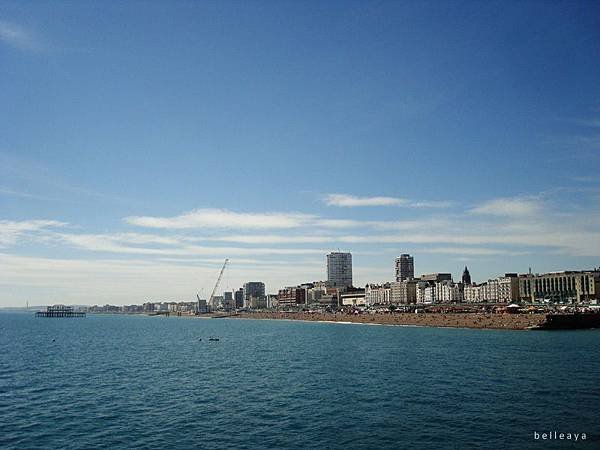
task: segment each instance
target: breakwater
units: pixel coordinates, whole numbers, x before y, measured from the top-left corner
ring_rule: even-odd
[[[600,313],[577,313],[575,314],[547,314],[545,321],[539,325],[539,329],[581,329],[600,328]]]

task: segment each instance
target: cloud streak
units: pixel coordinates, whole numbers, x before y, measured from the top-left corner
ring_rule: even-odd
[[[206,209],[197,209],[188,213],[172,217],[137,216],[125,217],[125,222],[132,225],[149,228],[180,229],[226,229],[230,228],[253,229],[282,229],[295,228],[307,225],[311,221],[315,219],[313,215],[294,213],[241,213],[223,209]]]
[[[340,207],[365,207],[388,206],[393,206],[417,208],[443,208],[450,207],[453,203],[445,201],[414,201],[403,198],[382,196],[364,197],[345,194],[334,193],[325,195],[323,199],[326,205]]]
[[[38,51],[43,48],[42,44],[38,36],[31,31],[19,25],[4,20],[0,20],[0,41],[11,46],[21,50],[34,51]]]
[[[528,197],[521,198],[517,197],[518,198],[500,198],[488,201],[472,209],[471,212],[475,214],[497,216],[518,217],[531,216],[542,213],[543,205],[539,199]]]
[[[36,220],[16,221],[0,220],[0,247],[7,247],[16,243],[22,238],[29,235],[47,231],[54,228],[67,226],[67,224],[63,222],[52,220]]]

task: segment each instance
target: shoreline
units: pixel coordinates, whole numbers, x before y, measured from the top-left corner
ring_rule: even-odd
[[[263,320],[290,320],[315,322],[373,325],[445,328],[491,329],[498,330],[528,330],[540,326],[546,319],[546,314],[494,314],[472,313],[419,313],[357,314],[329,313],[282,312],[252,312],[233,315],[229,318],[243,318]]]
[[[178,317],[204,319],[232,319],[275,320],[370,325],[413,327],[446,328],[504,330],[522,331],[527,330],[557,330],[600,329],[600,312],[558,313],[553,312],[535,313],[445,312],[408,313],[404,312],[385,312],[356,314],[339,312],[314,312],[300,311],[292,312],[256,311],[246,312],[217,312],[198,315],[188,314],[172,315],[168,313],[163,314],[133,313],[128,314],[118,313],[89,313],[93,315],[133,315],[151,317]]]

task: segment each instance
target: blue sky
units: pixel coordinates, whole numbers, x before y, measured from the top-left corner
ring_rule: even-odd
[[[265,280],[268,290],[325,277],[325,252],[338,249],[353,251],[356,285],[393,279],[393,257],[406,251],[414,255],[416,272],[451,271],[456,279],[467,264],[476,282],[510,272],[593,268],[600,264],[600,7],[594,2],[132,2],[104,4],[80,2],[0,3],[0,305],[61,301],[69,303],[139,303],[148,299],[188,300],[201,290],[208,295],[225,256],[232,260],[223,288],[235,288],[249,280]]]

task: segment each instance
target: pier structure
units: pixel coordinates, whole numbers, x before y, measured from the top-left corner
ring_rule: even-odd
[[[74,311],[74,308],[71,306],[59,305],[47,306],[46,311],[40,311],[35,313],[35,317],[60,318],[76,318],[85,317],[86,313],[81,311]]]

